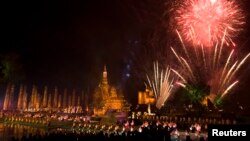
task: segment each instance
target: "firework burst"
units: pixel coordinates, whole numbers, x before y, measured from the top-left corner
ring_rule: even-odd
[[[214,44],[220,41],[223,36],[225,30],[227,30],[225,37],[225,43],[228,45],[235,45],[233,38],[239,31],[243,29],[244,21],[245,17],[240,7],[235,1],[231,0],[186,0],[181,5],[176,11],[176,17],[177,25],[178,29],[181,33],[186,41],[193,43],[195,45],[202,45],[205,47],[209,47],[214,46]]]
[[[209,87],[208,98],[212,101],[210,102],[216,103],[216,98],[222,98],[228,94],[239,82],[237,79],[237,74],[240,69],[250,56],[250,53],[241,59],[237,59],[234,48],[230,51],[223,46],[224,41],[226,32],[225,31],[221,42],[209,48],[205,48],[201,45],[200,49],[196,47],[190,48],[186,48],[184,43],[182,42],[183,50],[181,52],[177,52],[174,48],[171,47],[172,52],[176,57],[180,65],[180,68],[172,69],[175,74],[179,76],[180,80],[177,84],[183,87],[186,87],[186,84],[194,86],[200,86],[200,85]],[[182,41],[181,36],[179,36],[181,40]]]
[[[162,69],[159,69],[159,66],[157,61],[155,64],[154,62],[154,68],[153,75],[151,75],[151,78],[148,74],[147,76],[147,80],[150,87],[152,89],[156,99],[156,106],[159,110],[164,104],[166,100],[167,101],[171,94],[172,94],[174,85],[174,80],[175,80],[173,76],[172,75],[171,70],[168,66],[166,70]]]

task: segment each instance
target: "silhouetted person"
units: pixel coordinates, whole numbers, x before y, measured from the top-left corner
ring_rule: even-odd
[[[200,137],[200,141],[205,141],[204,137]]]
[[[186,141],[192,141],[190,135],[187,135],[186,137]]]

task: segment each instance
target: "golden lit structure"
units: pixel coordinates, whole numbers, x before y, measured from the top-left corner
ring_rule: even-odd
[[[153,92],[153,91],[147,88],[145,89],[147,90],[138,92],[138,104],[154,104],[156,100],[155,99]]]
[[[62,103],[61,105],[62,102],[62,99],[61,95],[59,95],[58,100],[58,104],[57,108],[61,108]]]
[[[17,106],[17,110],[21,110],[22,109],[22,105],[23,101],[22,102],[23,98],[23,85],[21,85],[20,88],[19,93]]]
[[[64,89],[64,90],[63,94],[64,92],[63,97],[63,108],[67,108],[67,89]]]
[[[48,109],[51,109],[52,107],[52,103],[51,105],[52,101],[52,96],[53,95],[49,94],[48,103],[48,107],[47,105]]]
[[[48,87],[46,86],[45,85],[44,92],[42,106],[42,108],[46,108],[48,104],[47,100],[48,100],[47,96],[48,98]]]
[[[28,107],[29,110],[34,111],[38,111],[40,107],[40,96],[38,92],[37,87],[33,85],[32,90],[30,101]]]
[[[151,114],[151,106],[149,105],[155,104],[156,100],[154,96],[154,95],[153,91],[147,88],[146,89],[145,91],[139,91],[138,94],[138,104],[141,105],[139,104],[144,104],[148,105],[148,113]]]
[[[32,89],[30,94],[27,93],[27,88],[26,86],[21,84],[19,88],[19,92],[17,96],[17,98],[14,98],[15,86],[14,84],[9,84],[7,85],[3,104],[3,110],[8,111],[12,110],[16,110],[26,112],[26,111],[31,112],[46,111],[72,113],[83,113],[83,105],[88,106],[83,102],[87,102],[84,98],[85,96],[82,91],[79,94],[74,88],[72,94],[67,94],[67,89],[64,89],[63,94],[59,93],[59,91],[56,86],[50,94],[46,85],[43,90],[43,91],[39,92],[37,86],[34,85],[30,88]],[[17,99],[17,101],[14,101],[14,99]]]
[[[57,108],[58,106],[58,90],[59,89],[55,88],[54,95],[53,108]]]
[[[22,105],[22,110],[26,110],[27,108],[27,101],[28,103],[27,97],[28,93],[27,95],[27,88],[28,87],[24,86],[23,91]]]
[[[14,105],[13,106],[14,100],[14,91],[15,85],[13,84],[8,84],[7,87],[5,97],[3,106],[3,110],[9,110],[15,108],[13,107]]]
[[[95,90],[93,102],[94,106],[94,114],[100,116],[105,115],[105,114],[108,110],[123,111],[129,111],[130,107],[130,106],[121,94],[118,94],[117,90],[113,87],[109,85],[108,81],[107,70],[105,65],[104,68],[104,69],[101,82],[97,88]]]
[[[72,103],[71,101],[72,106],[76,106],[75,102],[76,103],[75,101],[76,97],[76,92],[74,88],[72,96]]]
[[[27,108],[27,97],[26,86],[21,85],[20,88],[19,93],[17,106],[17,110],[22,111],[26,110]]]

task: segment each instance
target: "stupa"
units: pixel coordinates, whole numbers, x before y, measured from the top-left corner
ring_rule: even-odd
[[[102,75],[102,79],[98,87],[95,89],[94,94],[93,102],[94,108],[94,115],[101,116],[105,115],[108,111],[124,112],[128,112],[130,108],[130,104],[126,101],[121,93],[119,93],[115,87],[109,85],[108,80],[108,75],[107,71],[106,66],[104,66],[104,70]]]

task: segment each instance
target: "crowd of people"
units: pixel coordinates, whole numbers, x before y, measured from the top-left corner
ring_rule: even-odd
[[[18,139],[13,136],[12,141],[18,141],[16,140],[27,141],[51,140],[70,141],[92,140],[113,141],[162,141],[181,140],[180,133],[175,122],[166,122],[158,121],[152,122],[144,121],[142,125],[139,126],[135,125],[133,120],[130,122],[125,122],[122,126],[116,125],[93,124],[87,123],[81,124],[80,122],[78,125],[74,124],[71,129],[64,129],[60,128],[46,133],[42,136],[40,133],[25,135]],[[195,140],[205,141],[207,136],[201,136],[200,134],[201,132],[198,124],[197,123],[193,125],[187,130],[182,132],[186,132],[182,140],[191,141],[192,137],[189,135],[191,134],[195,135]]]
[[[24,141],[35,140],[54,140],[54,139],[78,141],[83,139],[86,140],[94,139],[111,140],[109,141],[115,140],[134,141],[132,140],[141,141],[147,141],[151,140],[160,141],[166,141],[184,139],[188,141],[193,139],[198,140],[206,140],[207,138],[206,134],[202,134],[201,135],[202,131],[206,132],[208,124],[236,124],[236,121],[228,118],[210,118],[204,117],[194,118],[196,117],[174,116],[148,117],[131,120],[123,122],[124,121],[111,124],[113,125],[97,122],[93,123],[89,121],[91,121],[91,117],[83,116],[63,114],[48,114],[40,113],[32,114],[28,113],[20,114],[5,114],[1,113],[0,116],[3,120],[5,122],[9,124],[13,123],[16,124],[29,123],[32,125],[45,125],[42,127],[53,128],[53,130],[48,131],[44,132],[47,134],[36,133],[27,135],[28,133],[19,138],[13,137],[12,140],[20,140]],[[65,127],[55,128],[52,123],[69,123],[65,129]],[[135,124],[135,120],[137,120]],[[138,125],[138,121],[140,121]]]

